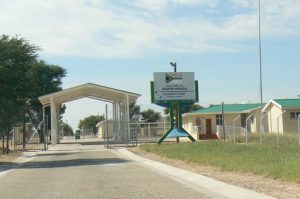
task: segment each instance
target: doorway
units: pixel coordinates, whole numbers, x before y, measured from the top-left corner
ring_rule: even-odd
[[[206,119],[206,134],[212,134],[212,126],[211,119]]]

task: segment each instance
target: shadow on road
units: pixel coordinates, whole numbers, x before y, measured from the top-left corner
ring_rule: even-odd
[[[87,166],[98,165],[115,164],[119,164],[131,162],[128,160],[117,158],[100,158],[98,159],[74,159],[64,160],[44,161],[36,161],[18,164],[19,163],[14,163],[8,162],[10,163],[5,163],[0,164],[0,172],[12,169],[28,169],[49,168],[64,168],[68,167]]]
[[[55,152],[56,153],[51,153],[39,154],[36,156],[55,156],[68,155],[72,155],[77,153],[75,152],[68,152],[64,153],[64,152],[59,153]]]

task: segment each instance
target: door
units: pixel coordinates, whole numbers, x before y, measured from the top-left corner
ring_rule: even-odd
[[[211,119],[206,119],[206,134],[212,134],[212,128]]]

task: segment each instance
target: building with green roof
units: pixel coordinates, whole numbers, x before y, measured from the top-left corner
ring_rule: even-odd
[[[223,121],[222,114],[222,105],[212,105],[212,106],[205,108],[200,109],[189,113],[184,114],[183,119],[183,123],[184,127],[194,138],[199,139],[203,139],[207,138],[216,137],[213,135],[221,135]],[[223,108],[224,114],[224,118],[226,129],[234,129],[240,131],[241,128],[245,129],[247,128],[249,132],[258,132],[259,130],[260,121],[261,105],[256,103],[251,104],[224,104]],[[267,126],[267,120],[264,120],[264,125]]]
[[[260,104],[224,104],[224,113],[248,113],[255,109],[260,108]],[[221,114],[222,112],[222,105],[212,105],[212,106],[205,108],[200,109],[192,112],[189,114],[208,114],[206,113],[213,114]]]
[[[298,133],[298,121],[300,125],[300,98],[296,98],[294,99],[271,99],[268,103],[263,105],[263,126],[262,124],[265,133]],[[222,116],[222,105],[214,105],[187,113],[183,115],[183,127],[196,139],[216,138],[217,136],[223,135],[222,130],[223,119]],[[236,132],[242,130],[246,130],[249,132],[256,133],[260,131],[261,105],[256,103],[251,104],[224,104],[223,110],[224,112],[224,122],[226,130]]]
[[[283,134],[284,133],[294,133],[298,132],[298,121],[300,113],[300,98],[295,98],[293,99],[274,99],[270,100],[264,108],[263,110],[267,116],[268,122],[269,132],[274,133],[278,132]]]

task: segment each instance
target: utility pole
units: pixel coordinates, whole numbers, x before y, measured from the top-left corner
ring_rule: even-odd
[[[260,0],[258,0],[259,6],[259,38],[259,63],[260,81],[260,103],[261,107],[260,120],[260,144],[262,144],[262,134],[264,130],[263,129],[263,97],[262,76],[262,58],[261,41],[261,4]]]
[[[223,138],[225,142],[225,124],[224,111],[224,102],[221,103],[222,113],[222,129],[224,138]]]

